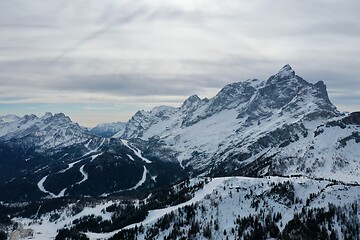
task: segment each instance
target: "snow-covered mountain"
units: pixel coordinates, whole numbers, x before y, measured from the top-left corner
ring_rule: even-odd
[[[99,124],[95,127],[90,129],[89,131],[99,136],[104,137],[111,137],[115,134],[118,133],[124,129],[127,123],[125,122],[115,122],[111,123],[103,123]]]
[[[356,181],[360,181],[360,172],[357,166],[360,153],[360,148],[356,146],[358,142],[349,140],[349,144],[340,144],[347,139],[354,139],[350,136],[359,134],[359,124],[355,122],[350,123],[346,122],[347,118],[356,116],[356,113],[348,116],[339,112],[329,99],[325,84],[321,81],[314,84],[308,82],[296,74],[289,65],[285,65],[281,70],[265,81],[255,79],[230,84],[221,89],[216,96],[210,99],[201,99],[196,95],[190,96],[179,108],[164,106],[157,107],[149,111],[139,111],[132,117],[123,130],[114,136],[131,140],[143,141],[144,152],[149,156],[156,155],[160,153],[169,154],[168,159],[179,161],[183,167],[195,174],[211,174],[216,176],[237,174],[241,175],[256,176],[270,174],[299,174],[321,176],[328,176],[339,172],[338,178]],[[335,122],[343,122],[342,127],[336,126]],[[349,179],[348,172],[352,172]]]
[[[41,117],[37,117],[36,115],[27,115],[20,117],[13,115],[9,115],[0,117],[0,141],[2,142],[17,139],[17,142],[21,141],[28,148],[32,147],[39,151],[51,149],[55,149],[69,146],[86,141],[89,137],[89,133],[86,131],[76,123],[72,122],[70,118],[61,113],[55,114],[47,113]]]

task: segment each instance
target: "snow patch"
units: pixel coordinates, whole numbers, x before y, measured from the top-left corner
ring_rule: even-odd
[[[37,184],[38,187],[40,191],[51,196],[51,197],[56,198],[63,197],[65,194],[66,188],[64,189],[58,194],[57,195],[45,189],[45,187],[43,185],[49,175],[47,175],[41,179]]]
[[[145,162],[148,163],[152,163],[151,161],[144,157],[142,155],[141,151],[135,147],[129,145],[128,141],[127,140],[123,140],[123,139],[121,140],[123,144],[134,152],[134,154]]]
[[[88,179],[88,175],[84,170],[84,168],[85,164],[81,166],[79,170],[82,175],[83,175],[83,179],[75,184],[79,185],[84,182]]]
[[[135,161],[131,155],[127,154],[127,156],[128,156],[130,160]]]
[[[132,190],[136,189],[145,183],[147,174],[148,172],[147,168],[144,166],[143,165],[144,170],[143,171],[142,177],[138,183],[133,187],[126,190]]]

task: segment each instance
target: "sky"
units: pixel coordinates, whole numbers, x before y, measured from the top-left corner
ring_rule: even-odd
[[[63,112],[82,125],[90,127],[102,122],[126,121],[138,110],[148,110],[159,105],[179,106],[189,95],[198,94],[201,98],[214,96],[225,84],[256,78],[264,80],[276,73],[284,64],[290,64],[299,76],[313,83],[323,80],[327,86],[330,99],[342,112],[360,110],[360,0],[272,0],[113,0],[63,0],[59,1],[37,0],[0,0],[0,115],[12,114],[23,115],[33,113],[41,116],[46,112]]]

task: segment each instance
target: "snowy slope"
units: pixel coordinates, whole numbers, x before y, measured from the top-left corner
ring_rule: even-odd
[[[272,167],[288,174],[300,174],[320,177],[337,179],[348,182],[360,183],[360,167],[359,163],[360,155],[360,128],[359,113],[352,113],[345,117],[338,120],[330,121],[324,124],[312,128],[307,137],[303,138],[298,141],[291,143],[286,147],[286,151],[279,149],[279,153],[276,157]]]
[[[33,219],[29,219],[15,218],[14,220],[22,223],[30,228],[34,230],[34,239],[43,240],[54,239],[57,234],[57,230],[62,228],[67,225],[72,225],[73,220],[89,215],[94,214],[94,215],[103,217],[105,219],[110,219],[111,214],[104,211],[107,207],[117,202],[115,201],[106,201],[102,202],[99,202],[83,208],[82,211],[74,215],[72,212],[72,208],[77,204],[72,204],[67,208],[62,210],[61,212],[59,211],[52,212],[52,214],[58,214],[60,215],[59,219],[55,221],[50,220],[51,214],[47,214],[37,221]]]
[[[192,239],[206,239],[204,229],[210,225],[212,239],[221,239],[225,238],[234,239],[236,234],[240,233],[240,222],[249,217],[256,218],[262,226],[272,223],[279,232],[287,231],[288,225],[297,215],[306,217],[308,211],[314,214],[318,211],[325,213],[337,208],[336,213],[344,209],[342,214],[348,214],[354,226],[359,226],[360,214],[351,210],[359,206],[360,189],[358,185],[346,185],[338,182],[300,177],[285,178],[281,177],[252,178],[242,177],[224,177],[211,179],[204,187],[195,192],[192,198],[184,203],[160,209],[150,210],[147,216],[143,221],[124,227],[122,231],[138,231],[136,239],[147,239],[151,233],[152,239],[162,239],[166,236],[170,236],[175,231],[181,236],[189,237],[189,230],[196,224],[199,228],[198,232],[193,233]],[[58,220],[50,221],[50,217],[54,212],[42,216],[36,221],[25,218],[16,218],[15,220],[34,230],[36,239],[55,238],[58,229],[72,226],[73,220],[90,215],[100,216],[104,219],[111,219],[112,214],[105,209],[116,202],[115,200],[100,202],[94,203],[92,207],[86,207],[80,212],[74,215],[70,215],[72,205],[67,209],[61,209]],[[336,239],[342,239],[343,233],[348,226],[341,223],[340,216],[332,218],[332,230],[340,237]],[[121,229],[104,233],[85,232],[85,234],[92,239],[107,239],[118,233],[121,234]],[[252,228],[248,226],[241,230],[250,233]],[[137,205],[138,201],[134,200],[128,204]],[[189,182],[199,182],[195,178]],[[140,225],[145,229],[139,232]],[[124,238],[119,239],[132,239]]]
[[[266,225],[265,221],[271,222],[274,217],[278,215],[281,217],[275,223],[278,230],[282,232],[290,221],[294,219],[295,215],[301,215],[309,211],[319,209],[324,212],[329,211],[329,206],[332,204],[339,207],[350,207],[355,205],[360,206],[359,198],[360,196],[360,190],[359,186],[346,186],[327,181],[321,181],[304,178],[288,178],[270,177],[263,179],[259,179],[239,177],[231,178],[219,178],[215,179],[196,194],[194,198],[188,202],[167,208],[151,211],[145,220],[137,224],[137,226],[143,225],[145,229],[143,234],[140,232],[136,239],[146,239],[151,231],[153,239],[162,239],[170,236],[176,232],[181,236],[189,237],[188,233],[195,223],[201,229],[192,237],[195,239],[209,239],[204,234],[203,230],[209,225],[212,232],[212,239],[223,239],[227,237],[234,240],[239,231],[237,222],[247,217],[257,218],[261,225]],[[189,209],[193,209],[193,216],[190,224],[183,224],[189,216]],[[110,235],[93,234],[87,233],[93,239],[104,236],[107,237]],[[344,235],[340,229],[334,229],[339,238]],[[360,218],[360,214],[355,212],[356,221],[358,225]],[[340,225],[344,230],[347,226],[340,223],[334,222]],[[134,228],[135,224],[128,226]],[[253,228],[249,227],[248,232]],[[344,212],[350,212],[348,209]]]

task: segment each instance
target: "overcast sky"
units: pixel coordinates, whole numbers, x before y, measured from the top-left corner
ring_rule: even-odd
[[[59,1],[37,0],[0,0],[0,115],[11,114],[23,115],[30,113],[41,115],[46,111],[63,112],[84,126],[93,126],[101,122],[126,121],[139,109],[148,110],[157,105],[179,106],[188,96],[195,93],[202,97],[212,97],[225,84],[251,78],[266,79],[288,62],[298,74],[311,83],[322,79],[328,87],[330,99],[340,110],[349,111],[360,110],[360,0],[305,0],[301,1],[279,0],[117,0],[63,0]]]

